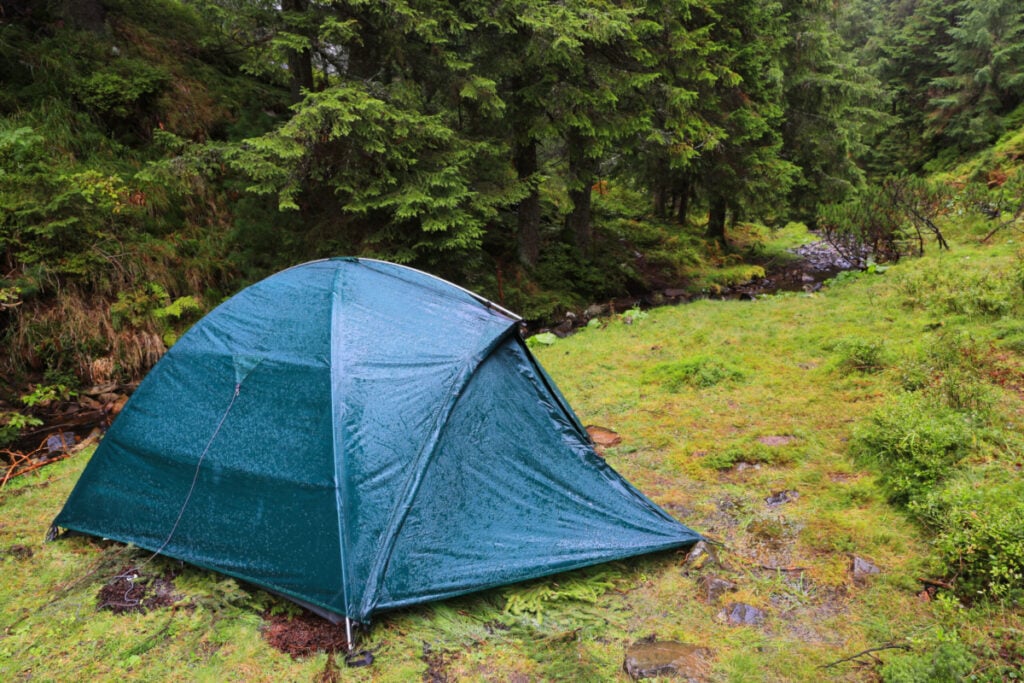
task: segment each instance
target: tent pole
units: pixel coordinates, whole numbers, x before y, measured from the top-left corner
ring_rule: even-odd
[[[345,619],[346,637],[347,649],[349,653],[353,652],[355,645],[353,642],[353,636],[352,623],[351,619],[346,616]]]

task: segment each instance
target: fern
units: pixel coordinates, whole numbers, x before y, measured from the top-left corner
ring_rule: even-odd
[[[573,601],[594,604],[605,593],[614,587],[617,574],[606,569],[588,573],[582,573],[571,575],[558,581],[548,580],[521,587],[512,588],[504,592],[506,602],[505,612],[516,616],[531,615],[541,622],[545,611],[559,604]]]

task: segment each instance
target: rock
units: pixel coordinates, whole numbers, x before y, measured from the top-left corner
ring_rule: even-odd
[[[869,561],[856,555],[852,555],[850,570],[854,583],[860,585],[866,584],[872,575],[876,575],[881,573],[881,569]]]
[[[653,641],[636,643],[627,649],[623,666],[626,673],[634,680],[663,676],[671,676],[693,683],[701,683],[708,681],[714,654],[709,648],[673,641]]]
[[[687,290],[683,289],[675,288],[671,288],[663,290],[663,294],[665,297],[674,299],[677,298],[682,298],[687,296]]]
[[[705,541],[698,541],[691,549],[686,556],[683,562],[684,571],[689,572],[699,572],[710,567],[721,567],[721,564],[713,547]]]
[[[717,603],[720,598],[726,593],[735,591],[738,587],[736,583],[723,577],[715,575],[706,575],[701,578],[698,583],[704,600],[709,605]]]
[[[563,338],[571,334],[573,330],[574,324],[572,319],[568,318],[551,330],[557,337]]]
[[[770,507],[775,507],[797,500],[799,497],[799,493],[794,490],[782,490],[784,491],[775,492],[764,499],[766,504]]]
[[[744,603],[731,603],[718,615],[722,618],[731,626],[750,625],[758,625],[763,623],[767,616],[763,610]]]
[[[587,425],[586,430],[595,445],[603,447],[610,447],[618,445],[622,442],[622,438],[616,431],[596,425]]]
[[[583,314],[585,318],[589,319],[604,315],[607,311],[607,306],[596,304],[592,304],[585,309]]]
[[[60,432],[48,436],[46,440],[46,447],[49,455],[70,451],[76,444],[74,432]]]

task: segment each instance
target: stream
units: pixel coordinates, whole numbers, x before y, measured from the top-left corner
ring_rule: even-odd
[[[781,292],[813,292],[819,290],[825,282],[840,273],[856,267],[825,241],[817,241],[789,250],[797,258],[781,266],[766,265],[766,276],[732,286],[716,294],[701,293],[696,294],[690,290],[681,288],[668,288],[653,290],[639,296],[615,298],[606,303],[596,303],[589,306],[580,314],[569,311],[563,320],[544,323],[527,323],[525,335],[549,332],[561,337],[568,336],[594,318],[611,315],[635,308],[646,309],[668,305],[679,305],[702,299],[725,300],[754,300],[760,297]]]

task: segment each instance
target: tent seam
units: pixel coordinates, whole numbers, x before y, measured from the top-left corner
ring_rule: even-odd
[[[338,520],[339,561],[341,576],[341,589],[344,612],[350,619],[349,572],[347,550],[348,537],[346,507],[348,498],[344,468],[344,449],[340,439],[342,435],[338,417],[339,398],[336,394],[336,375],[340,353],[340,344],[336,337],[340,314],[341,284],[344,268],[336,268],[330,292],[331,302],[330,327],[330,348],[329,371],[330,385],[332,442],[331,446],[335,495],[335,504]]]
[[[448,402],[440,410],[429,438],[418,455],[404,486],[399,504],[394,507],[385,533],[378,547],[367,581],[360,612],[367,615],[375,609],[380,588],[383,584],[398,537],[407,519],[424,478],[425,473],[436,454],[441,435],[456,405],[478,369],[500,346],[502,342],[514,333],[516,326],[511,325],[501,333],[495,336],[481,352],[467,359],[464,370],[453,383]]]

